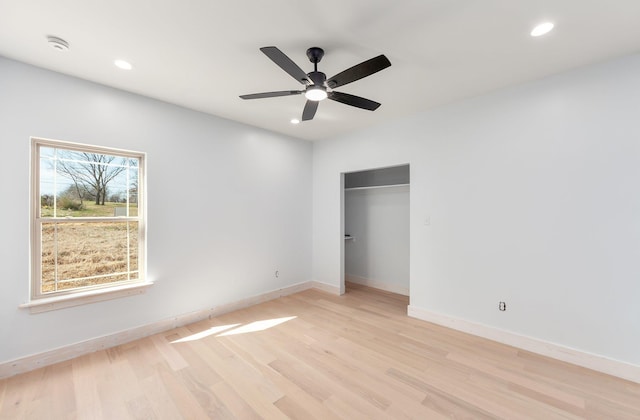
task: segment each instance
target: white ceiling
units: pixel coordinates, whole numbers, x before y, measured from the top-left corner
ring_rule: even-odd
[[[640,51],[640,0],[311,0],[303,1],[287,0],[0,0],[0,55],[20,61],[311,141],[322,139],[468,97],[606,59]],[[304,52],[311,46],[321,46],[327,53],[318,68],[329,76],[382,53],[392,61],[392,67],[338,89],[383,103],[375,113],[329,101],[321,102],[314,121],[291,125],[288,120],[301,115],[305,100],[303,95],[245,101],[237,95],[258,92],[300,89],[300,85],[259,51],[260,46],[277,46],[307,72],[313,69]],[[555,31],[536,39],[528,35],[534,25],[548,19],[556,24]],[[70,43],[69,52],[56,51],[46,43],[46,35],[57,35]],[[135,69],[122,72],[111,64],[115,58],[128,59]]]

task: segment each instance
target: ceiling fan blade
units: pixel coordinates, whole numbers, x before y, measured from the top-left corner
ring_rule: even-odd
[[[328,99],[330,99],[348,105],[356,107],[367,110],[373,111],[377,109],[381,104],[377,102],[368,99],[353,95],[334,91],[328,94]]]
[[[252,94],[240,95],[240,98],[245,99],[256,99],[276,97],[283,96],[297,95],[303,93],[303,91],[296,91],[291,90],[287,91],[279,91],[259,93]]]
[[[327,83],[330,88],[334,88],[342,86],[368,76],[391,66],[390,61],[383,55],[381,55],[356,65],[328,79]]]
[[[276,64],[300,83],[306,85],[311,83],[308,78],[306,73],[294,62],[291,59],[275,46],[261,47],[260,50]]]
[[[302,117],[302,121],[306,121],[311,120],[313,119],[316,113],[318,107],[319,101],[315,101],[307,100],[303,111]]]

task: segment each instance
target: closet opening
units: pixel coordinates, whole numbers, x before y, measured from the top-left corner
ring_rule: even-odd
[[[410,239],[409,234],[410,166],[404,165],[344,173],[342,179],[342,223],[344,239],[342,249],[342,272],[341,291],[348,293],[350,289],[365,286],[402,295],[409,296],[409,255]]]

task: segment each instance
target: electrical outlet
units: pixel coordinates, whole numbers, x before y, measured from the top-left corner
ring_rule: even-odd
[[[498,307],[500,311],[506,311],[506,302],[501,301],[500,303],[499,301],[499,307]]]

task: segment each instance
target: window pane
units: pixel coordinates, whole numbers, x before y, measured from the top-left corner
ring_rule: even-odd
[[[98,217],[137,216],[137,199],[138,159],[98,153],[83,152],[42,146],[40,150],[40,211],[42,217]],[[132,186],[135,182],[136,192],[132,201]],[[127,205],[128,201],[134,204]]]
[[[138,182],[138,175],[137,162],[134,158],[128,162],[129,166],[126,170],[119,173],[113,179],[108,188],[108,204],[114,206],[114,212],[113,216],[118,216],[137,217],[138,190],[137,186]],[[132,164],[136,164],[135,168]]]
[[[138,186],[139,180],[138,174],[139,174],[138,164],[137,160],[131,160],[132,165],[129,170],[128,190],[129,198],[129,207],[130,217],[138,217],[138,198],[139,190]]]
[[[138,278],[138,222],[94,222],[42,223],[42,293],[72,289],[80,287],[93,286]]]
[[[101,277],[97,277],[92,279],[81,279],[63,280],[58,282],[58,291],[70,290],[85,287],[89,287],[125,281],[129,280],[127,274],[120,274],[118,275],[113,275]],[[42,293],[47,293],[44,289]]]
[[[55,290],[55,264],[56,260],[55,241],[55,231],[56,225],[47,223],[42,225],[42,241],[41,245],[42,261],[42,292],[49,292]]]
[[[40,150],[40,163],[39,161],[40,183],[39,187],[40,193],[40,215],[44,217],[54,217],[55,176],[54,161],[53,160],[55,149],[47,147],[42,147]]]

